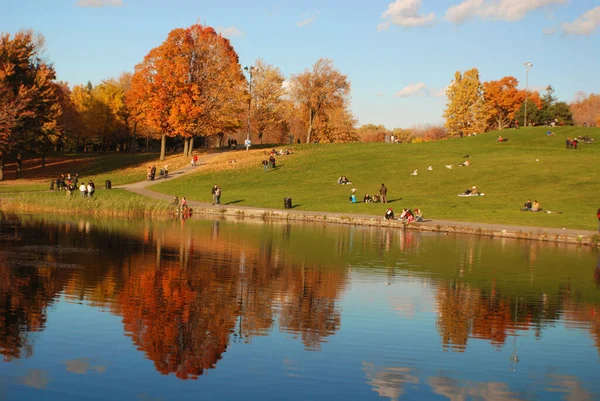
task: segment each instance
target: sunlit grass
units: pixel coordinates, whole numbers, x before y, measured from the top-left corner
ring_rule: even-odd
[[[168,202],[145,197],[123,190],[116,189],[110,190],[100,190],[96,191],[92,198],[83,198],[79,191],[74,191],[68,196],[66,191],[27,193],[18,193],[4,194],[0,200],[0,209],[7,211],[22,213],[74,214],[82,214],[102,216],[147,216],[173,214],[173,206]]]
[[[476,136],[429,143],[399,145],[382,143],[316,144],[292,146],[293,155],[277,157],[278,168],[265,173],[260,163],[267,156],[264,150],[228,152],[217,156],[195,173],[154,186],[157,191],[186,197],[191,200],[211,202],[211,186],[216,183],[222,187],[222,203],[282,209],[284,197],[291,197],[296,210],[302,210],[383,215],[387,206],[380,204],[349,204],[350,188],[356,188],[359,200],[365,193],[374,194],[384,182],[389,189],[388,198],[393,201],[388,205],[398,211],[405,207],[422,209],[428,218],[546,227],[597,229],[596,211],[600,205],[600,128],[552,127],[556,135],[546,136],[548,128],[540,127],[487,133]],[[596,139],[596,144],[580,144],[578,150],[565,150],[564,138],[585,135]],[[540,201],[543,209],[564,213],[556,214],[521,212],[520,208],[528,198]],[[457,194],[474,185],[487,196],[482,197],[460,198]],[[352,186],[336,185],[339,175],[347,175],[353,182]],[[471,167],[458,167],[468,153],[471,157]],[[499,134],[510,139],[500,145],[496,140]],[[419,174],[410,176],[416,168]],[[451,164],[455,167],[449,169],[444,166]],[[426,170],[431,164],[433,171]]]

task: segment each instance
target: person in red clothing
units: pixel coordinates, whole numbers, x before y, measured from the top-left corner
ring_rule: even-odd
[[[598,231],[600,232],[600,207],[597,212],[597,216],[599,223]]]

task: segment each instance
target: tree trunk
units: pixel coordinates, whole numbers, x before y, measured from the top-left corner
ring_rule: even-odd
[[[184,142],[183,155],[187,157],[188,155],[189,140],[188,138],[184,138]]]
[[[147,134],[146,138],[146,142],[145,151],[147,154],[149,151],[149,137]]]
[[[21,178],[22,174],[22,155],[19,153],[16,158],[17,165],[16,172],[16,179],[17,179]]]
[[[41,156],[41,166],[42,168],[46,167],[45,162],[45,153],[42,153]]]
[[[310,143],[312,131],[314,120],[314,114],[312,110],[310,110],[309,113],[309,125],[307,134],[307,138],[306,143]]]
[[[4,157],[2,156],[0,156],[0,181],[2,181],[4,177],[3,175],[4,161]]]
[[[193,154],[194,141],[194,137],[191,137],[190,139],[188,151],[188,156],[192,156]]]
[[[166,135],[163,133],[161,137],[161,145],[160,156],[160,160],[163,161],[165,160],[166,139]]]

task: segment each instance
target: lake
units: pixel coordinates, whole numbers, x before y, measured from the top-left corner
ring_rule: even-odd
[[[514,240],[403,231],[399,229],[225,219],[151,220],[121,220],[63,216],[40,217],[0,215],[0,401],[37,400],[351,400],[592,400],[600,398],[600,256],[590,248]]]

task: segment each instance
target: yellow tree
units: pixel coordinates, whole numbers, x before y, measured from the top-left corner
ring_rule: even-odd
[[[346,105],[338,105],[340,106],[330,108],[327,113],[324,113],[318,117],[315,123],[315,137],[320,141],[324,140],[330,142],[349,142],[358,141],[358,135],[355,127],[356,123],[356,120],[349,109]]]
[[[448,99],[444,117],[446,121],[445,125],[450,136],[460,136],[467,134],[484,132],[486,128],[487,116],[485,101],[483,93],[483,87],[479,78],[479,74],[478,69],[474,68],[467,71],[463,74],[457,71],[454,79],[447,90],[447,95]]]
[[[307,70],[292,77],[290,92],[292,99],[306,108],[307,116],[308,114],[306,143],[310,143],[316,119],[321,114],[325,113],[337,107],[342,107],[347,104],[350,91],[350,84],[347,77],[334,68],[332,61],[327,59],[319,59],[313,66],[312,70]]]
[[[286,92],[284,85],[285,77],[278,68],[268,64],[262,60],[258,58],[253,69],[252,86],[252,120],[256,127],[259,139],[262,144],[263,135],[267,130],[281,125],[284,117],[284,107],[283,98]]]

